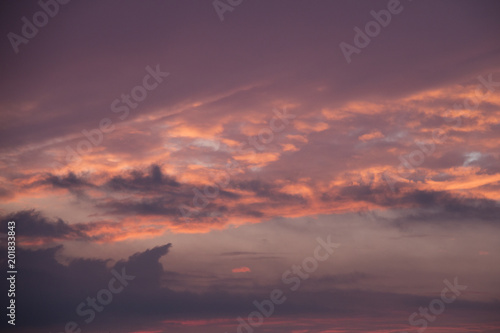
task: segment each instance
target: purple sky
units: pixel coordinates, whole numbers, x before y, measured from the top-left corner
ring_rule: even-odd
[[[77,332],[180,333],[211,332],[263,333],[418,332],[439,333],[500,332],[499,306],[500,250],[500,3],[496,1],[339,1],[257,0],[83,1],[43,0],[39,1],[4,1],[1,6],[0,151],[0,216],[5,254],[7,221],[16,221],[17,270],[16,328],[4,318],[2,325],[13,332],[65,332]],[[269,317],[257,304],[274,304]],[[7,270],[7,256],[2,254],[2,269]],[[98,299],[94,309],[86,297]],[[122,280],[125,271],[135,279]]]

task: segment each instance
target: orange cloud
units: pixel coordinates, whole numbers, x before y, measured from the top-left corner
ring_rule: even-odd
[[[232,272],[235,273],[244,273],[251,272],[250,268],[243,266],[244,267],[234,268],[233,267]]]
[[[367,141],[378,138],[382,138],[385,136],[379,131],[375,131],[363,135],[359,137],[359,140],[363,141]]]

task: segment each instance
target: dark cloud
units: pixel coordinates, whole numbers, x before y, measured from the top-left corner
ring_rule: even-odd
[[[181,185],[173,178],[163,174],[160,165],[152,165],[150,171],[147,175],[140,171],[132,171],[128,177],[118,176],[112,177],[106,184],[112,191],[138,191],[149,192],[155,189],[167,190],[169,188],[175,188]]]
[[[437,191],[433,192],[429,191],[414,191],[403,196],[399,199],[399,203],[427,209],[423,210],[421,214],[418,213],[412,217],[424,220],[428,217],[433,217],[437,219],[446,217],[458,221],[483,221],[493,223],[497,223],[500,212],[500,205],[495,201],[490,199],[478,198],[464,196],[451,194],[447,192]]]
[[[287,193],[280,192],[281,186],[275,184],[269,181],[264,181],[260,179],[254,179],[250,180],[235,181],[230,184],[231,188],[252,192],[258,197],[265,198],[272,201],[279,202],[287,202],[295,204],[299,204],[303,205],[307,204],[307,199],[299,195],[285,194]]]
[[[413,208],[412,212],[409,216],[405,216],[404,220],[409,221],[415,220],[422,221],[430,221],[435,222],[441,219],[453,220],[459,222],[467,222],[481,221],[491,223],[497,223],[500,212],[500,204],[494,200],[483,198],[451,193],[446,191],[436,191],[414,190],[406,186],[400,187],[398,191],[393,194],[388,186],[372,185],[362,185],[360,186],[350,186],[340,189],[339,194],[335,194],[323,193],[322,198],[326,201],[342,201],[346,200],[363,201],[376,204],[385,208]]]
[[[281,288],[285,293],[287,301],[278,307],[275,315],[282,316],[302,315],[328,315],[329,318],[351,316],[362,313],[366,316],[380,316],[385,319],[397,310],[412,312],[420,305],[429,303],[432,297],[427,297],[356,290],[344,290],[332,289],[328,291],[314,292],[303,291],[291,292],[288,285],[281,283],[275,285],[261,286],[249,293],[231,292],[233,286],[248,282],[237,279],[219,279],[210,292],[197,293],[172,291],[167,284],[172,280],[165,277],[180,278],[173,272],[164,270],[158,260],[169,252],[171,243],[131,255],[128,259],[119,261],[111,265],[109,260],[72,258],[66,266],[56,261],[56,255],[63,250],[61,246],[46,249],[32,250],[19,249],[18,254],[19,261],[18,270],[23,273],[18,275],[19,292],[17,296],[19,313],[17,329],[29,332],[36,329],[62,327],[67,321],[76,321],[83,329],[96,330],[114,318],[120,318],[121,325],[130,325],[129,328],[141,329],[162,320],[181,318],[209,318],[246,316],[255,309],[253,303],[255,299],[261,301],[269,297],[269,292],[275,288]],[[112,269],[134,277],[120,293],[114,295],[111,303],[105,307],[104,311],[96,314],[96,320],[87,325],[83,321],[84,317],[76,316],[75,308],[89,297],[95,297],[98,291],[108,288],[109,281],[113,276]],[[318,281],[332,284],[352,284],[370,277],[363,273],[354,272],[349,274],[322,277]],[[466,311],[480,311],[491,312],[498,311],[498,304],[492,304],[457,300],[452,307]],[[309,281],[305,280],[304,284],[315,284],[313,280]],[[1,286],[6,287],[5,278]],[[30,313],[29,317],[22,315]],[[456,310],[446,308],[452,312]]]
[[[183,205],[197,209],[196,218],[210,217],[216,214],[224,214],[228,209],[216,201],[220,196],[220,200],[236,200],[240,198],[239,194],[220,188],[216,183],[206,196],[205,186],[191,183],[180,183],[170,176],[163,173],[160,165],[152,164],[147,172],[140,170],[133,170],[124,174],[110,175],[103,185],[94,182],[89,178],[69,173],[65,176],[48,175],[41,180],[32,183],[30,187],[48,184],[55,188],[65,188],[82,200],[90,203],[97,208],[102,209],[108,214],[125,215],[134,214],[144,216],[168,216],[177,219],[183,218],[179,208]],[[235,207],[241,213],[249,216],[260,217],[262,213],[246,207]],[[101,192],[106,195],[105,198],[97,199],[86,193],[90,189]],[[111,194],[133,194],[124,199],[115,199]],[[215,190],[217,191],[215,197],[211,193]]]
[[[83,231],[84,227],[71,225],[61,219],[50,220],[43,216],[41,212],[34,210],[24,210],[1,217],[1,222],[2,226],[6,226],[8,221],[16,221],[16,232],[21,238],[37,238],[60,239],[87,240],[89,239]],[[6,232],[7,228],[5,227],[2,232]]]
[[[18,247],[16,254],[18,275],[16,281],[17,289],[16,293],[17,315],[16,328],[31,329],[56,324],[63,330],[66,322],[73,321],[83,324],[83,317],[78,317],[75,312],[76,307],[88,297],[95,297],[99,290],[108,288],[108,282],[113,276],[111,269],[121,272],[124,267],[127,274],[137,276],[137,280],[132,280],[130,288],[125,288],[123,293],[132,293],[136,290],[149,293],[151,289],[158,290],[160,277],[163,270],[158,261],[160,257],[166,254],[171,245],[167,244],[134,255],[109,267],[108,260],[73,258],[66,266],[57,261],[56,255],[63,250],[61,246],[46,249],[32,250],[27,250]],[[1,286],[6,287],[4,278]],[[119,299],[121,295],[117,294],[114,298]],[[126,307],[126,303],[121,305]],[[108,314],[111,309],[107,309]]]
[[[91,186],[91,184],[87,182],[84,178],[76,176],[73,172],[69,172],[66,176],[61,176],[49,175],[40,183],[50,185],[56,188],[73,189],[78,189]]]

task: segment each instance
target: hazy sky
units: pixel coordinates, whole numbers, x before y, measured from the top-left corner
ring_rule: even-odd
[[[184,0],[116,1],[43,0],[1,3],[0,154],[0,216],[4,237],[8,221],[16,221],[17,261],[16,328],[3,319],[2,326],[20,332],[81,332],[263,333],[418,332],[439,333],[500,332],[500,224],[500,3],[496,1],[468,1]],[[2,269],[6,269],[6,238],[2,238]],[[2,293],[9,288],[4,279]]]

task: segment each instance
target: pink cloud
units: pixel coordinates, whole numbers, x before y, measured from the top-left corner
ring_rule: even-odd
[[[250,268],[243,266],[244,267],[234,268],[233,267],[232,272],[235,273],[244,273],[251,272]]]

